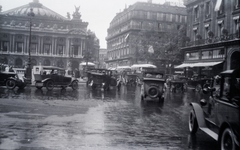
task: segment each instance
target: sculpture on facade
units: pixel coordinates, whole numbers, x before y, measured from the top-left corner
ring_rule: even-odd
[[[80,6],[76,7],[75,5],[75,13],[74,11],[72,16],[74,17],[71,19],[76,20],[81,20],[80,17],[81,19],[81,15],[79,11],[80,10]]]

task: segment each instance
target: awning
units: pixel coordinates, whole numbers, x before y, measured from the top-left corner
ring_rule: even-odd
[[[217,0],[215,7],[216,8],[213,10],[218,11],[220,10],[221,3],[222,5],[222,0]]]
[[[196,63],[192,66],[195,67],[203,67],[214,66],[223,62],[224,61],[220,61],[218,62],[204,62]]]
[[[196,63],[184,63],[180,65],[173,68],[180,68],[191,67]]]
[[[224,61],[218,61],[216,62],[206,62],[192,63],[184,63],[180,65],[175,67],[175,68],[179,68],[192,67],[203,67],[214,66],[223,62]]]

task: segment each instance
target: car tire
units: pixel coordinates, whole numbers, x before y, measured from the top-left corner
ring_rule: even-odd
[[[72,88],[73,90],[77,90],[78,88],[78,81],[73,81],[72,84]]]
[[[52,90],[53,90],[54,85],[53,80],[52,82],[51,80],[47,82],[46,85],[47,90],[51,91]]]
[[[221,141],[220,144],[221,150],[234,150],[236,149],[236,145],[234,139],[234,134],[230,128],[226,128],[226,130],[225,128],[221,137]]]
[[[159,92],[157,88],[155,87],[150,87],[147,91],[147,95],[152,98],[157,98],[157,97],[159,94]]]
[[[7,80],[6,83],[6,87],[11,90],[13,90],[16,86],[16,81],[12,80]]]
[[[192,109],[189,116],[189,130],[191,134],[196,134],[196,133],[198,130],[198,124],[196,116],[194,110]]]

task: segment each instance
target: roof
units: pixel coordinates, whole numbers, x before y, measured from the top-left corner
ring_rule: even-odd
[[[33,9],[33,13],[35,14],[34,18],[48,19],[55,20],[68,20],[68,19],[55,12],[48,8],[44,6],[37,0],[32,0],[34,1],[29,3],[29,4],[18,7],[17,8],[11,9],[7,11],[2,12],[3,15],[13,16],[22,17],[27,17],[29,12],[30,12],[31,7]]]

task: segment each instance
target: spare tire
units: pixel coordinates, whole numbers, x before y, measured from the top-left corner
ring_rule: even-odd
[[[147,95],[152,98],[154,98],[158,97],[159,93],[159,91],[157,87],[150,87],[147,92]]]

